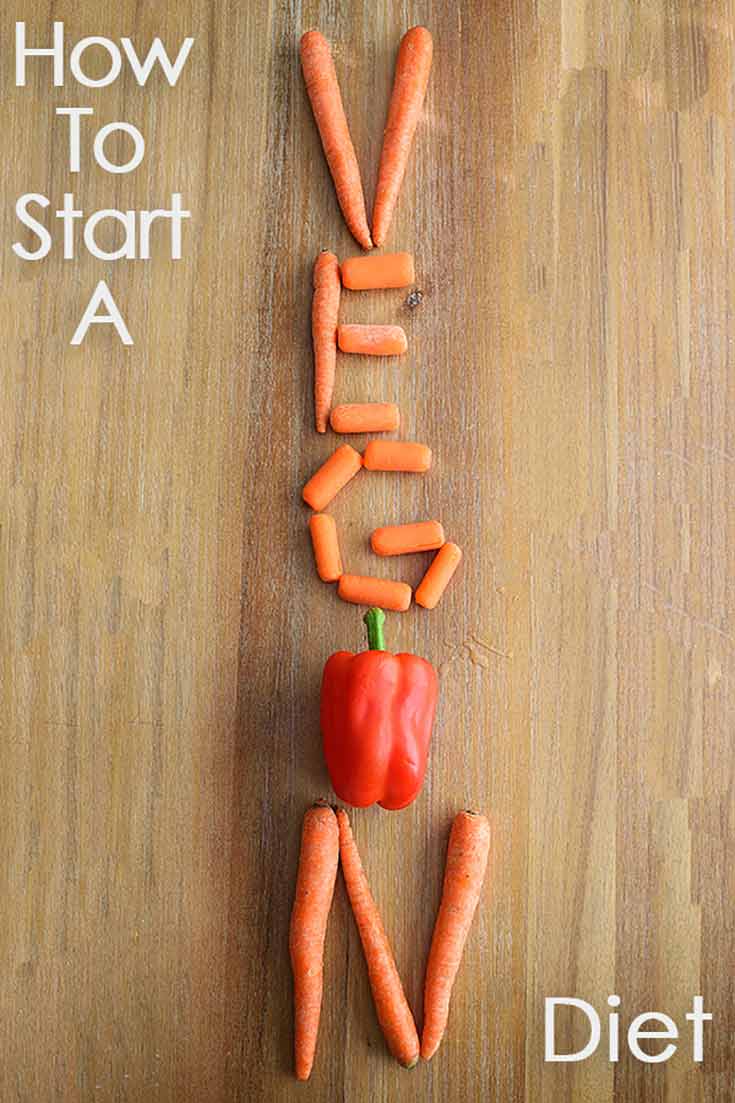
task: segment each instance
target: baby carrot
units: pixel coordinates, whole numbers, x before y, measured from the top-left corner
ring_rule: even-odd
[[[414,1020],[404,992],[393,954],[368,882],[356,845],[347,814],[341,808],[337,812],[340,846],[340,858],[344,880],[363,949],[374,1003],[379,1022],[390,1051],[404,1067],[411,1068],[417,1063],[419,1055],[419,1040]]]
[[[376,245],[381,245],[386,237],[402,183],[413,138],[421,111],[428,82],[432,59],[433,47],[431,34],[426,28],[419,26],[410,29],[404,36],[399,47],[393,86],[383,141],[372,220],[373,240]]]
[[[335,432],[343,434],[391,431],[398,429],[400,420],[399,409],[394,403],[367,403],[365,404],[350,404],[337,406],[332,410],[330,418],[332,428]]]
[[[416,590],[415,599],[418,604],[429,610],[435,608],[462,558],[462,551],[455,543],[447,542],[438,551]]]
[[[337,527],[333,517],[324,513],[312,514],[309,520],[309,526],[312,542],[317,572],[321,580],[327,582],[337,581],[343,572],[337,534]]]
[[[424,444],[414,442],[396,441],[370,441],[366,447],[363,457],[363,462],[366,469],[371,470],[396,471],[423,472],[429,469],[432,459],[431,450]]]
[[[388,556],[412,553],[436,549],[441,547],[445,540],[443,526],[435,520],[415,523],[382,527],[374,530],[371,536],[371,545],[374,552],[381,556]]]
[[[396,611],[405,612],[410,606],[412,592],[409,584],[390,580],[342,573],[338,585],[338,596],[348,602]]]
[[[318,31],[312,30],[302,36],[300,44],[301,63],[307,91],[340,206],[348,228],[361,246],[366,249],[373,248],[367,220],[363,189],[357,160],[344,111],[339,85],[329,44]]]
[[[411,285],[415,280],[414,257],[409,253],[401,253],[351,257],[344,261],[341,268],[343,285],[348,289],[355,290],[402,288]]]
[[[334,389],[337,347],[336,338],[341,287],[339,265],[335,255],[323,250],[316,259],[313,272],[312,335],[315,368],[314,385],[315,418],[317,432],[325,433]]]
[[[384,356],[399,355],[405,353],[407,349],[407,340],[406,335],[402,327],[393,325],[351,325],[339,325],[337,332],[339,349],[343,352],[367,355]]]
[[[339,856],[339,833],[335,812],[327,805],[320,803],[308,809],[304,817],[295,897],[290,924],[289,946],[294,983],[295,1029],[295,1069],[298,1080],[307,1080],[311,1072],[316,1048],[323,990],[323,954],[327,923],[337,872]]]
[[[441,903],[435,924],[426,972],[424,994],[424,1021],[420,1055],[427,1060],[436,1052],[446,1028],[451,992],[460,963],[464,946],[479,898],[488,860],[490,833],[487,818],[474,812],[464,811],[455,817],[450,833]]]
[[[303,500],[317,512],[321,512],[335,496],[360,469],[362,465],[362,459],[359,453],[349,445],[343,443],[335,451],[321,466],[308,481],[302,491]]]

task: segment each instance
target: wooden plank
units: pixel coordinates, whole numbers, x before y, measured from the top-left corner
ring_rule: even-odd
[[[666,1099],[729,1103],[735,1058],[732,983],[733,710],[735,373],[733,369],[733,14],[731,5],[515,2],[242,4],[229,0],[161,4],[9,1],[3,37],[6,154],[2,166],[0,426],[0,687],[4,756],[0,779],[0,1098],[20,1100],[201,1101],[340,1099],[632,1103]],[[374,526],[435,516],[466,551],[462,569],[437,610],[389,617],[389,646],[426,655],[440,670],[441,706],[424,794],[403,813],[355,812],[355,830],[416,1017],[452,814],[468,805],[488,810],[493,828],[491,871],[455,992],[448,1037],[434,1060],[406,1074],[388,1056],[376,1022],[356,931],[340,882],[328,934],[325,1007],[313,1084],[305,1090],[291,1078],[292,1014],[287,939],[301,817],[311,799],[330,792],[317,730],[320,667],[332,649],[362,647],[361,614],[315,578],[299,488],[336,442],[313,433],[309,325],[311,264],[319,248],[358,252],[340,217],[298,69],[297,38],[312,25],[330,37],[370,204],[397,43],[417,21],[433,29],[436,55],[428,99],[388,246],[415,252],[423,302],[411,311],[402,291],[344,295],[343,320],[402,324],[410,352],[397,364],[340,356],[336,401],[397,401],[405,437],[430,443],[436,464],[425,477],[364,474],[333,503],[349,569],[418,582],[425,560],[375,562],[366,541]],[[177,190],[192,213],[179,262],[158,235],[151,262],[63,261],[59,246],[41,263],[21,262],[9,244],[33,239],[14,219],[15,198],[29,190],[47,193],[55,210],[69,190],[83,209],[162,207]],[[543,997],[578,995],[603,1010],[611,992],[622,996],[621,1021],[654,1007],[682,1020],[697,993],[714,1015],[701,1068],[690,1063],[688,1032],[670,1065],[646,1069],[624,1052],[614,1069],[601,1052],[582,1065],[543,1064]],[[51,87],[49,62],[29,61],[29,86],[13,87],[13,20],[26,19],[30,42],[50,39],[52,19],[63,19],[69,44],[86,35],[129,36],[142,50],[158,34],[172,52],[189,33],[195,48],[174,90],[157,76],[142,90],[127,71],[109,88]],[[92,105],[100,125],[121,118],[142,128],[149,147],[144,165],[127,177],[104,174],[84,140],[81,174],[68,173],[66,135],[53,109]],[[97,279],[107,278],[135,336],[132,350],[99,328],[77,349],[68,343]],[[560,1033],[570,1046],[585,1040],[571,1020]]]

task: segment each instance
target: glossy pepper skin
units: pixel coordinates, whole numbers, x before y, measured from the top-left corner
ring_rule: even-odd
[[[340,651],[330,656],[324,668],[321,692],[321,725],[325,758],[334,790],[341,801],[355,807],[365,807],[376,803],[391,811],[408,806],[418,795],[424,779],[438,691],[436,671],[426,660],[411,654],[391,654],[384,649],[382,628],[385,616],[381,609],[371,609],[365,616],[368,633],[369,650],[359,653]]]

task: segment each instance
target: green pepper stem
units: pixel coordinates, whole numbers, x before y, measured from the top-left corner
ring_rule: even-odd
[[[363,619],[367,628],[368,642],[368,650],[385,650],[384,628],[385,616],[383,610],[377,607],[373,607],[368,610]]]

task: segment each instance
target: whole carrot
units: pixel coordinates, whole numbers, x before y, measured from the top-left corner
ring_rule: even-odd
[[[336,878],[339,855],[339,832],[335,814],[329,806],[320,802],[307,810],[304,817],[295,898],[291,917],[289,943],[294,983],[295,1027],[295,1070],[298,1080],[307,1080],[311,1072],[316,1048],[323,990],[323,952],[328,917]]]
[[[419,26],[409,29],[400,43],[380,162],[372,220],[373,241],[377,245],[382,245],[386,237],[402,183],[413,138],[422,107],[430,73],[433,51],[432,36],[426,28]]]
[[[372,993],[378,1019],[390,1051],[404,1067],[411,1068],[417,1063],[419,1055],[419,1041],[415,1023],[404,992],[390,945],[364,871],[352,832],[348,816],[343,810],[337,810],[337,817],[339,828],[340,858],[345,884],[363,948]]]
[[[456,816],[451,829],[446,862],[442,898],[434,929],[426,971],[424,993],[424,1021],[421,1045],[421,1056],[428,1061],[438,1049],[446,1027],[451,993],[460,963],[464,946],[479,898],[488,860],[490,831],[486,817],[470,811],[463,811]]]
[[[318,31],[312,30],[302,36],[300,44],[301,64],[307,91],[340,206],[349,230],[364,249],[372,248],[360,173],[346,118],[329,43]]]
[[[336,368],[338,318],[341,286],[339,265],[336,255],[327,251],[322,251],[315,261],[313,273],[312,338],[314,354],[314,396],[316,428],[321,434],[326,431],[333,394]]]

